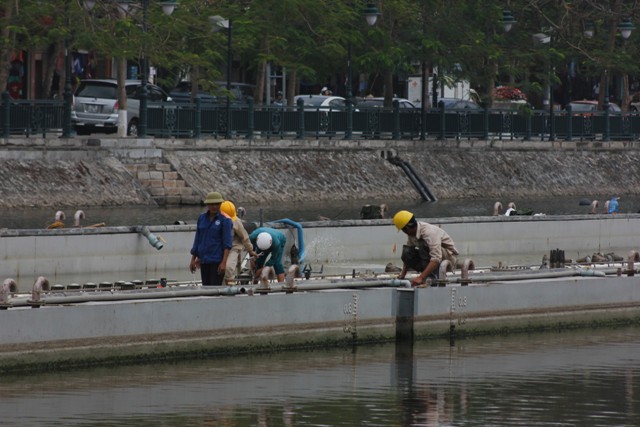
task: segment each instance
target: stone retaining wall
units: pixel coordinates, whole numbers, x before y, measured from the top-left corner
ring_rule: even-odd
[[[640,178],[640,146],[637,141],[613,142],[587,141],[566,142],[518,141],[432,141],[256,140],[88,138],[12,138],[0,140],[0,207],[57,206],[97,206],[198,204],[211,189],[221,191],[226,197],[250,203],[356,200],[397,200],[418,199],[419,195],[401,169],[388,162],[385,158],[397,156],[410,163],[437,198],[499,198],[505,195],[534,197],[599,194],[638,194]]]

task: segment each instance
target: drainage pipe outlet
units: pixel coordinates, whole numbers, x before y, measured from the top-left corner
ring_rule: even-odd
[[[160,250],[163,248],[164,244],[159,238],[152,233],[150,231],[148,227],[146,226],[138,226],[140,227],[136,227],[136,231],[146,237],[149,242],[152,246],[158,250]]]

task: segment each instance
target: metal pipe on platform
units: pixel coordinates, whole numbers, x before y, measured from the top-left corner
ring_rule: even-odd
[[[446,280],[446,273],[449,272],[453,273],[454,271],[454,267],[449,260],[442,260],[439,265],[438,280]]]
[[[465,259],[462,266],[460,283],[464,286],[470,283],[469,275],[469,271],[475,269],[475,265],[474,261],[469,259]]]
[[[136,231],[146,237],[149,242],[152,246],[158,250],[160,250],[163,248],[164,244],[159,238],[152,233],[151,232],[147,226],[138,226],[140,227],[136,227]]]
[[[265,288],[258,286],[239,286],[203,287],[198,285],[178,286],[167,288],[153,288],[138,290],[114,291],[116,290],[104,291],[80,292],[76,291],[68,293],[64,292],[57,292],[53,294],[41,295],[37,301],[41,305],[55,305],[94,302],[159,299],[193,297],[230,296],[243,294],[289,292],[293,289],[299,291],[306,291],[376,287],[386,286],[393,287],[411,287],[411,282],[407,280],[393,279],[369,279],[355,280],[346,279],[342,280],[322,281],[305,281],[303,286],[297,287],[284,284],[279,284]],[[9,302],[12,307],[19,307],[32,306],[34,301],[23,295],[12,298]]]
[[[30,302],[39,302],[41,299],[42,292],[50,290],[49,280],[42,276],[41,276],[36,279],[32,288],[31,298]]]
[[[451,279],[452,282],[463,283],[477,282],[508,281],[522,280],[541,279],[556,278],[578,276],[589,277],[587,276],[601,277],[605,277],[606,273],[602,271],[590,269],[547,269],[543,270],[539,270],[526,272],[486,275],[480,274],[469,275],[468,279],[460,278]]]
[[[4,304],[8,303],[9,294],[17,292],[17,284],[14,279],[8,278],[4,280],[2,287],[0,287],[0,304]]]
[[[408,280],[398,279],[362,279],[356,280],[350,279],[323,281],[303,281],[297,288],[298,291],[313,291],[320,290],[343,289],[374,287],[405,287],[410,288],[412,283]],[[286,285],[278,285],[274,286],[271,286],[271,292],[286,292],[290,288]]]
[[[124,291],[104,291],[82,292],[75,291],[70,293],[62,292],[56,292],[55,296],[49,294],[45,296],[41,296],[38,301],[43,305],[52,305],[78,303],[136,300],[173,298],[188,297],[211,296],[221,296],[234,295],[246,293],[246,288],[237,286],[214,287],[190,286],[188,287],[158,288],[153,288],[144,290]],[[17,297],[10,300],[12,307],[20,307],[30,305],[25,298]]]
[[[634,274],[635,269],[634,262],[639,262],[640,260],[640,255],[637,251],[633,250],[629,252],[628,257],[627,272],[628,276],[633,276]]]

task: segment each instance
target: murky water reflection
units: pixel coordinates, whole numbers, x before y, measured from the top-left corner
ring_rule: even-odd
[[[633,426],[640,417],[640,328],[623,328],[459,340],[452,345],[447,341],[418,342],[413,346],[381,345],[347,349],[281,353],[255,356],[238,356],[162,364],[86,370],[30,376],[5,376],[0,379],[0,410],[4,426],[56,426],[79,425],[140,426],[346,426],[539,426],[556,425],[579,426]]]
[[[333,219],[359,219],[362,206],[366,204],[378,205],[384,203],[388,205],[389,216],[402,209],[408,209],[423,218],[434,218],[468,216],[487,216],[492,214],[495,199],[443,199],[434,203],[420,202],[415,200],[387,202],[378,200],[344,201],[340,202],[319,202],[313,201],[272,205],[249,205],[238,203],[246,208],[247,214],[244,219],[252,222],[269,221],[285,218],[289,218],[296,221],[314,221],[322,217]],[[198,216],[205,208],[201,206],[171,207],[128,207],[104,208],[84,207],[78,206],[85,212],[86,218],[81,225],[101,223],[111,226],[152,225],[160,225],[173,224],[176,220],[194,224]],[[582,197],[582,196],[533,199],[522,201],[505,196],[501,201],[505,208],[509,201],[514,201],[519,209],[531,209],[536,213],[543,213],[554,215],[590,213],[590,206],[580,206],[579,200],[600,199],[600,212],[604,211],[604,202],[609,196]],[[54,221],[56,209],[17,209],[6,211],[0,219],[0,228],[44,228]],[[640,209],[640,196],[621,196],[620,207],[622,213],[637,213]],[[63,209],[67,218],[65,224],[70,228],[74,223],[73,216],[76,209]]]

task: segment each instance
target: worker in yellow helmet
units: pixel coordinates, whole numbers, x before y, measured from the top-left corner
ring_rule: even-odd
[[[415,216],[409,211],[403,210],[396,213],[393,218],[393,222],[398,230],[403,231],[408,237],[407,244],[403,246],[402,256],[403,266],[399,278],[403,280],[410,268],[420,274],[412,280],[412,286],[418,286],[424,283],[427,278],[437,278],[438,270],[441,262],[446,259],[455,267],[456,263],[456,257],[459,253],[451,237],[442,229],[429,223],[416,221]]]
[[[235,205],[232,201],[226,200],[220,205],[220,211],[229,217],[232,221],[232,247],[227,258],[224,281],[227,285],[231,285],[235,284],[238,271],[238,266],[241,265],[243,249],[245,249],[251,257],[257,257],[257,253],[253,250],[253,246],[249,238],[249,236],[240,218],[238,217]]]

